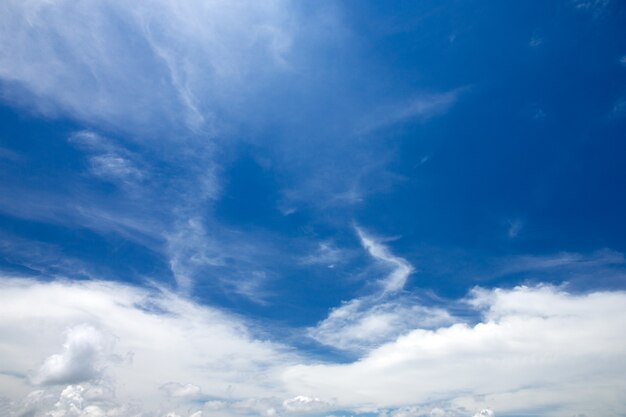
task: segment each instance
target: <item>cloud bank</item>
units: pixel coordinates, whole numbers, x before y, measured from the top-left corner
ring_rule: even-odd
[[[172,411],[183,417],[200,412],[204,415],[262,415],[301,414],[349,410],[353,413],[374,412],[384,415],[453,416],[490,415],[492,409],[500,416],[510,414],[569,416],[573,414],[619,416],[625,408],[623,375],[626,370],[626,292],[572,294],[553,286],[521,287],[510,289],[475,289],[466,298],[467,307],[479,315],[476,322],[458,320],[430,328],[414,327],[376,347],[364,351],[357,360],[347,363],[321,362],[276,341],[262,340],[252,330],[253,324],[213,308],[201,306],[160,289],[150,290],[104,282],[41,282],[17,278],[0,279],[0,327],[3,342],[0,346],[0,380],[14,416],[27,411],[36,416],[138,415],[161,416]]]

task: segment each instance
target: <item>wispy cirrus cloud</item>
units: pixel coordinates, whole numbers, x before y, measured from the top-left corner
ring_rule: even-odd
[[[550,277],[558,282],[567,281],[578,286],[585,283],[589,276],[594,276],[597,284],[606,281],[603,285],[610,285],[610,281],[621,280],[625,276],[624,271],[625,259],[622,253],[608,249],[602,249],[589,254],[566,252],[544,255],[521,255],[495,260],[489,268],[489,272],[484,273],[484,277],[494,277],[511,276],[526,277],[536,282]]]
[[[414,269],[409,262],[402,258],[391,254],[387,247],[386,247],[357,226],[356,231],[360,240],[362,245],[374,259],[392,267],[392,271],[383,279],[379,281],[382,290],[382,294],[393,293],[401,290],[404,286],[409,276],[413,273]]]
[[[385,277],[376,281],[375,290],[371,294],[347,301],[340,306],[332,309],[327,317],[309,330],[309,336],[323,344],[351,352],[363,352],[395,339],[402,334],[416,327],[423,328],[437,327],[454,321],[448,312],[442,309],[421,305],[417,299],[400,294],[408,278],[414,271],[413,266],[403,258],[393,255],[386,246],[357,226],[356,232],[363,247],[374,260],[390,270]]]
[[[1,16],[5,34],[14,40],[0,49],[0,76],[4,81],[4,95],[15,101],[33,105],[48,113],[68,113],[81,120],[112,126],[117,130],[155,133],[153,128],[180,127],[193,130],[211,130],[212,116],[232,103],[231,93],[242,85],[248,85],[269,69],[279,71],[285,66],[296,27],[289,20],[290,3],[283,1],[231,4],[220,1],[190,2],[183,5],[174,5],[168,2],[141,2],[130,6],[121,2],[95,2],[73,5],[63,2],[30,2],[8,1]]]
[[[39,222],[87,229],[106,236],[114,235],[148,247],[170,265],[171,275],[181,291],[190,292],[198,280],[217,282],[223,291],[263,303],[269,291],[264,286],[275,275],[262,258],[274,245],[254,232],[220,224],[212,211],[223,195],[229,159],[249,142],[267,151],[276,174],[285,180],[278,184],[276,211],[291,214],[307,208],[317,213],[356,205],[404,178],[386,168],[394,156],[380,152],[381,143],[364,145],[358,155],[349,153],[356,138],[355,125],[370,131],[411,120],[426,120],[445,113],[457,100],[463,89],[387,98],[388,105],[378,107],[351,94],[369,85],[368,79],[351,88],[352,64],[329,69],[316,60],[341,45],[354,52],[350,62],[359,62],[358,48],[350,42],[350,29],[339,6],[306,7],[287,0],[277,0],[259,4],[255,2],[192,1],[179,6],[163,0],[128,5],[122,2],[94,2],[74,5],[64,2],[22,2],[10,0],[0,16],[1,29],[13,42],[0,46],[0,76],[3,100],[14,106],[69,119],[82,125],[67,140],[82,153],[82,172],[63,178],[62,187],[41,187],[35,182],[19,187],[20,198],[0,202],[0,210],[8,215]],[[236,270],[237,279],[218,279]],[[249,242],[259,243],[260,249],[251,249]]]
[[[0,254],[4,265],[2,269],[6,271],[14,270],[25,270],[34,275],[38,275],[50,277],[61,276],[81,278],[91,277],[95,276],[95,270],[92,266],[80,259],[68,255],[57,245],[39,241],[24,238],[11,234],[0,232]]]
[[[594,15],[597,15],[603,11],[607,7],[611,0],[572,0],[572,3],[576,9],[593,11]]]
[[[441,93],[419,94],[412,98],[400,102],[382,106],[374,110],[367,118],[357,130],[357,134],[366,134],[376,130],[396,125],[400,123],[414,121],[424,121],[436,116],[444,114],[458,101],[462,94],[466,92],[469,88],[465,87]]]
[[[141,182],[150,175],[145,168],[140,168],[140,158],[135,154],[123,147],[112,143],[111,141],[92,131],[80,131],[70,135],[68,141],[87,153],[88,157],[90,173],[98,178],[115,183],[123,187],[131,188],[131,193],[140,191]]]

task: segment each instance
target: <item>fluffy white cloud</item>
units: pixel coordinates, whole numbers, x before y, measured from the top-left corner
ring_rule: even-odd
[[[91,385],[69,385],[59,391],[53,389],[48,391],[38,390],[32,392],[19,402],[13,404],[9,416],[56,417],[113,417],[137,414],[138,410],[127,405],[121,406],[115,402],[113,393]]]
[[[373,350],[356,362],[343,364],[296,365],[285,372],[285,382],[296,392],[312,392],[321,397],[335,396],[340,406],[378,407],[428,403],[434,401],[444,402],[454,409],[477,410],[489,406],[498,412],[533,413],[552,416],[566,416],[579,413],[593,415],[618,416],[626,407],[626,400],[618,393],[626,387],[623,375],[626,370],[626,313],[626,294],[622,292],[603,292],[576,295],[551,287],[526,288],[520,287],[510,290],[475,290],[468,302],[483,313],[483,320],[475,324],[458,323],[430,330],[416,329],[392,342]]]
[[[322,400],[318,398],[299,395],[298,396],[285,400],[282,404],[283,408],[288,412],[300,413],[317,411],[321,411],[332,407],[332,403],[327,402]]]
[[[488,416],[491,409],[500,415],[523,414],[564,417],[576,414],[620,416],[626,408],[624,397],[626,362],[626,293],[617,291],[573,294],[548,286],[473,291],[466,300],[469,311],[479,314],[475,323],[459,321],[426,329],[417,327],[348,363],[314,362],[284,346],[254,337],[245,322],[213,308],[198,305],[162,290],[150,290],[103,282],[46,282],[4,278],[0,280],[0,393],[9,400],[9,416],[61,417],[126,416],[162,417],[172,412],[179,416],[231,416],[299,414],[348,410],[352,413],[377,412],[390,417],[447,417]],[[28,377],[30,368],[48,385],[36,390]]]
[[[88,384],[83,385],[68,385],[55,395],[41,391],[35,391],[30,394],[10,411],[8,417],[22,417],[26,416],[33,417],[202,417],[202,410],[193,412],[183,411],[142,410],[140,403],[120,403],[112,392],[103,392],[102,388]]]
[[[213,308],[199,306],[166,291],[140,289],[114,283],[92,282],[73,283],[60,281],[46,283],[17,279],[2,279],[0,283],[0,334],[3,342],[0,346],[0,367],[3,371],[2,394],[16,398],[32,390],[25,373],[43,363],[34,380],[47,384],[66,384],[78,382],[105,383],[113,385],[119,403],[140,400],[152,407],[164,398],[163,385],[176,397],[180,398],[201,386],[205,394],[215,397],[248,398],[286,396],[276,377],[282,367],[294,360],[287,348],[278,344],[254,338],[242,321]],[[106,334],[115,340],[114,349],[106,347]],[[167,384],[173,381],[184,381],[186,385],[176,387]]]
[[[43,385],[60,384],[73,384],[96,379],[100,374],[99,364],[106,343],[102,334],[90,325],[79,325],[67,331],[67,338],[61,354],[54,354],[48,357],[33,378],[33,382]]]
[[[80,385],[75,386],[69,385],[61,393],[59,399],[54,406],[54,410],[49,412],[49,417],[104,417],[117,414],[119,415],[119,409],[116,407],[104,407],[100,405],[91,404],[88,397],[85,393],[86,389]]]

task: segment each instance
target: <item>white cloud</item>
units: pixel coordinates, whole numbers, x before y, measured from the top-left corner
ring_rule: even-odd
[[[105,410],[101,406],[93,404],[88,404],[87,400],[84,396],[85,392],[85,388],[80,385],[73,386],[69,384],[61,393],[58,401],[55,405],[54,410],[50,412],[50,417],[104,417],[108,415],[111,415],[110,410]],[[115,410],[117,415],[117,410]]]
[[[101,155],[90,157],[91,170],[94,175],[106,179],[110,179],[114,181],[121,181],[125,183],[132,181],[142,180],[144,174],[138,169],[127,159],[118,155],[111,154]]]
[[[110,152],[117,149],[112,143],[102,136],[95,132],[88,130],[82,130],[72,133],[68,138],[68,142],[83,150],[95,153],[104,152]]]
[[[320,242],[316,251],[309,255],[302,258],[301,262],[304,264],[309,264],[313,265],[320,264],[325,265],[330,268],[334,268],[336,264],[344,262],[350,256],[345,250],[339,249],[332,241]]]
[[[361,229],[357,227],[356,230],[362,245],[372,257],[381,262],[388,265],[393,268],[391,273],[382,280],[380,282],[383,294],[397,292],[403,288],[408,278],[413,271],[413,267],[405,259],[392,255],[386,247],[367,234]]]
[[[168,396],[173,397],[180,397],[191,398],[196,397],[200,395],[201,391],[200,387],[192,384],[182,384],[173,382],[169,382],[161,386],[160,389],[164,391]]]
[[[402,102],[381,106],[368,115],[367,119],[361,123],[357,130],[357,134],[366,134],[379,129],[388,127],[396,124],[414,120],[427,120],[433,117],[446,113],[458,100],[460,96],[468,88],[460,88],[441,93],[425,94],[421,94]]]
[[[524,255],[502,259],[494,268],[499,276],[511,274],[517,274],[525,272],[531,272],[536,275],[542,272],[548,272],[552,274],[561,269],[568,269],[572,271],[571,276],[575,270],[582,271],[586,274],[598,274],[601,268],[613,266],[624,265],[626,261],[622,253],[608,249],[602,249],[589,254],[584,254],[572,252],[563,252],[547,255]]]
[[[155,410],[149,411],[141,408],[140,403],[120,403],[111,392],[103,396],[101,388],[88,384],[68,385],[55,395],[46,394],[42,391],[34,391],[27,396],[25,401],[21,402],[19,406],[14,407],[9,417],[22,417],[26,416],[33,417],[202,417],[202,410],[191,412],[187,410],[182,411],[167,411]]]
[[[626,293],[615,291],[573,295],[551,286],[473,291],[467,298],[468,308],[480,315],[475,324],[457,321],[428,329],[416,328],[380,346],[367,351],[352,363],[314,362],[277,343],[260,340],[251,335],[245,322],[212,308],[200,306],[169,293],[101,282],[47,282],[4,278],[0,280],[0,392],[10,399],[10,417],[163,416],[172,413],[185,417],[202,412],[202,416],[230,416],[300,414],[322,412],[381,412],[381,416],[400,417],[466,417],[484,410],[496,410],[498,415],[525,414],[560,417],[582,414],[618,417],[626,410],[624,374],[626,370]],[[41,367],[45,375],[86,381],[68,386],[51,385],[35,391],[25,375],[43,363],[64,363],[64,366]],[[86,364],[91,371],[83,376],[74,372],[76,363]],[[82,350],[99,352],[97,362],[92,355],[73,354]],[[115,338],[114,347],[98,348],[106,345],[106,334]],[[54,354],[63,360],[49,361]],[[205,405],[197,400],[207,398]]]
[[[175,232],[167,235],[167,251],[169,255],[169,262],[171,270],[181,291],[188,292],[191,288],[194,278],[194,273],[200,268],[204,266],[222,266],[226,264],[223,255],[224,251],[215,250],[215,243],[207,235],[201,218],[195,217],[182,222],[175,228]]]
[[[425,405],[421,406],[408,406],[390,410],[386,410],[386,409],[379,413],[379,417],[468,417],[468,413],[466,409],[453,409],[448,407],[444,408],[430,405]]]
[[[404,333],[416,328],[433,328],[452,322],[453,318],[443,309],[423,307],[414,300],[406,298],[388,300],[384,301],[376,297],[364,297],[352,300],[332,310],[328,316],[314,328],[310,329],[309,335],[321,343],[341,349],[351,351],[362,352],[390,341]]]
[[[91,325],[78,325],[68,330],[62,353],[52,355],[47,358],[34,376],[33,381],[37,384],[45,385],[56,384],[73,384],[93,380],[99,377],[101,372],[99,365],[102,356],[106,351],[106,342],[103,335]]]
[[[332,404],[331,403],[324,401],[318,398],[299,395],[292,398],[283,401],[282,405],[284,409],[288,412],[301,413],[306,413],[316,411],[320,411],[331,408]]]
[[[40,390],[31,392],[23,399],[11,407],[10,417],[26,416],[33,417],[107,417],[130,416],[138,415],[139,409],[129,404],[120,405],[116,401],[113,392],[104,392],[101,388],[88,384],[82,385],[69,385],[63,388],[48,392]]]
[[[78,131],[68,137],[68,141],[87,153],[90,167],[91,174],[102,179],[127,187],[131,187],[136,190],[137,185],[146,178],[146,172],[139,168],[136,161],[138,157],[123,147],[115,145],[113,142],[92,131]]]
[[[164,395],[163,386],[170,389],[170,393],[181,401],[192,397],[181,394],[191,394],[198,386],[208,396],[241,399],[280,396],[286,397],[283,387],[277,382],[276,373],[291,360],[292,354],[285,347],[278,344],[253,338],[244,322],[212,308],[199,306],[165,291],[139,289],[119,284],[99,282],[57,282],[44,283],[18,279],[1,279],[0,284],[0,332],[3,342],[0,346],[0,370],[19,376],[45,362],[38,374],[42,383],[68,383],[81,380],[93,384],[107,383],[113,385],[119,405],[141,400],[148,409],[156,407]],[[31,390],[27,378],[7,377],[15,399]],[[97,350],[104,344],[98,334],[115,337],[115,349],[105,355],[106,349]],[[68,333],[67,340],[63,342],[63,328],[75,329]],[[177,388],[167,383],[184,380],[184,385]],[[50,357],[64,343],[61,355]],[[7,386],[0,382],[4,395]]]
[[[626,294],[622,292],[604,292],[576,295],[552,287],[518,288],[508,290],[476,290],[469,299],[470,305],[484,312],[482,321],[474,325],[459,323],[430,330],[416,329],[393,341],[373,350],[357,361],[349,364],[294,365],[285,374],[285,380],[294,392],[306,390],[322,398],[334,395],[339,406],[359,406],[380,407],[428,403],[434,401],[446,402],[453,409],[479,410],[487,406],[501,413],[523,414],[532,412],[546,416],[567,416],[580,413],[591,415],[617,416],[626,409],[626,402],[619,393],[626,388],[622,375],[626,370],[626,339],[622,330],[626,325]]]
[[[226,414],[224,413],[240,416],[256,416],[273,417],[278,414],[277,408],[280,407],[280,403],[276,397],[268,397],[264,398],[250,398],[243,400],[236,401],[230,400],[226,401],[218,400],[211,400],[205,403],[204,408],[204,412],[208,415],[213,415],[220,416]]]
[[[128,131],[154,131],[165,126],[177,126],[194,130],[211,128],[214,112],[222,110],[245,95],[245,91],[269,73],[287,71],[293,35],[297,28],[289,2],[278,0],[262,2],[191,1],[180,4],[162,0],[129,3],[121,1],[95,1],[77,4],[66,1],[32,1],[8,0],[4,5],[0,20],[0,36],[13,40],[0,46],[0,76],[8,88],[13,86],[12,99],[51,113],[64,112],[84,121],[99,123]]]
[[[187,218],[181,216],[181,221],[176,223],[171,232],[166,233],[166,245],[165,252],[169,259],[170,268],[182,293],[190,293],[195,282],[211,276],[216,290],[239,296],[264,306],[273,295],[266,285],[273,277],[271,269],[266,266],[268,260],[285,254],[279,252],[273,239],[276,235],[265,235],[244,230],[225,227],[191,212]]]
[[[414,269],[408,261],[392,254],[386,246],[357,227],[356,231],[363,247],[376,261],[391,270],[384,278],[377,281],[378,287],[373,294],[348,301],[338,307],[331,310],[328,317],[309,330],[308,335],[321,343],[343,350],[363,352],[392,340],[404,333],[415,328],[430,328],[453,322],[451,316],[444,309],[421,306],[417,300],[397,294],[403,289],[408,278]]]

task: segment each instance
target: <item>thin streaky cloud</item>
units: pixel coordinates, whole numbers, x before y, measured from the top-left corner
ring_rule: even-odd
[[[424,121],[437,116],[445,114],[458,100],[460,96],[469,88],[465,87],[455,89],[444,93],[420,94],[414,97],[400,102],[382,106],[374,110],[367,118],[355,131],[357,135],[363,135],[368,134],[377,130],[386,128],[403,123],[413,121]]]
[[[357,226],[356,231],[362,245],[373,258],[379,261],[389,265],[393,268],[391,273],[386,277],[379,281],[382,288],[382,294],[397,292],[403,288],[408,278],[415,269],[405,259],[396,256],[390,253],[387,247],[386,247],[370,236],[366,232]]]
[[[399,295],[414,268],[403,258],[393,255],[383,243],[369,235],[361,227],[354,227],[362,246],[374,260],[392,269],[384,278],[375,280],[377,287],[373,293],[347,301],[332,309],[326,318],[307,331],[308,336],[322,344],[353,353],[363,353],[393,340],[414,328],[432,328],[454,322],[453,317],[444,309],[422,305],[419,301],[410,297]]]

